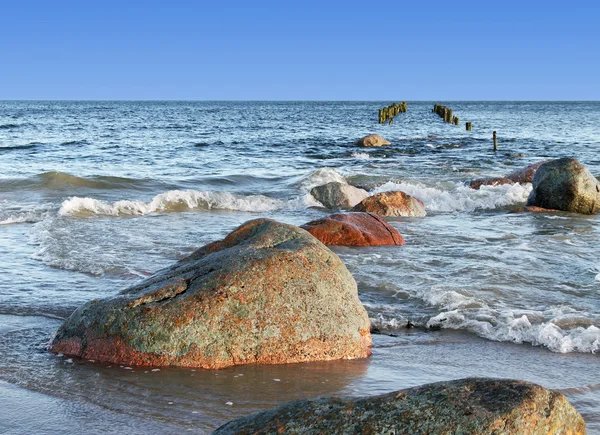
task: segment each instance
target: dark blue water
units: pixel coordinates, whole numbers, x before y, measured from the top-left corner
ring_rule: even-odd
[[[510,214],[506,212],[525,203],[531,185],[508,185],[471,190],[463,182],[479,177],[504,175],[525,165],[549,158],[575,156],[596,175],[600,175],[600,102],[445,102],[462,121],[459,127],[448,125],[430,111],[434,102],[408,102],[408,113],[399,115],[392,125],[377,125],[377,109],[391,102],[0,102],[0,335],[0,379],[36,392],[29,398],[80,413],[89,415],[88,405],[101,407],[101,421],[119,428],[128,417],[158,433],[187,428],[204,432],[232,417],[294,398],[339,394],[373,394],[420,383],[471,375],[525,378],[565,392],[585,416],[591,432],[600,430],[600,402],[597,352],[600,348],[600,236],[597,216]],[[396,219],[391,222],[407,239],[405,247],[335,248],[357,280],[360,296],[377,328],[399,337],[375,336],[374,357],[362,362],[244,368],[216,373],[167,370],[149,373],[76,361],[68,362],[46,353],[43,347],[63,319],[85,300],[109,295],[225,234],[249,219],[266,216],[297,225],[329,213],[308,194],[311,187],[330,181],[345,181],[375,192],[400,189],[425,201],[428,217],[417,219]],[[393,145],[372,150],[355,146],[353,141],[369,133],[380,133]],[[499,152],[492,152],[491,134],[498,132]],[[464,130],[464,121],[473,121],[473,132]],[[408,332],[404,328],[409,320],[419,327]],[[426,327],[439,324],[444,328],[432,333]]]

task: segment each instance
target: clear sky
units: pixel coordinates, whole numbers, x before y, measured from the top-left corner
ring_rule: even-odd
[[[2,0],[0,4],[0,99],[174,99],[197,100],[482,100],[600,100],[600,1],[479,1],[475,2],[406,0],[378,1],[226,1],[54,1]]]

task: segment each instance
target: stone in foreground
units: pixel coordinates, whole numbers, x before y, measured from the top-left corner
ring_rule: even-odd
[[[180,366],[214,369],[243,364],[273,364],[368,357],[370,353],[370,323],[365,309],[359,300],[355,281],[340,259],[313,236],[300,228],[266,219],[257,219],[243,224],[224,239],[204,246],[183,260],[111,298],[91,301],[78,308],[58,330],[51,344],[51,352],[124,365]]]
[[[324,185],[314,187],[310,192],[313,197],[327,208],[331,209],[344,208],[351,208],[368,196],[367,191],[355,187],[348,184],[337,182],[331,182]]]
[[[334,214],[318,220],[312,221],[302,226],[306,230],[319,240],[326,245],[351,246],[404,245],[404,240],[400,233],[393,227],[380,217],[372,213],[356,212],[344,213]]]
[[[578,160],[571,158],[562,158],[544,163],[537,170],[532,180],[533,188],[527,202],[527,206],[534,206],[548,209],[552,209],[584,214],[594,214],[600,212],[600,183]]]
[[[394,191],[390,192],[383,192],[366,198],[354,207],[351,211],[360,212],[367,212],[377,214],[381,216],[396,217],[421,217],[426,216],[425,206],[422,201],[403,192],[399,191]]]
[[[364,147],[378,147],[386,145],[390,145],[391,143],[382,137],[378,134],[371,134],[360,139],[356,141],[356,145]]]
[[[290,402],[276,408],[233,420],[217,429],[212,435],[239,434],[414,434],[517,435],[582,435],[586,433],[585,424],[582,417],[562,394],[548,390],[538,385],[522,381],[473,378],[455,381],[430,384],[398,391],[380,396],[361,398],[328,398]]]

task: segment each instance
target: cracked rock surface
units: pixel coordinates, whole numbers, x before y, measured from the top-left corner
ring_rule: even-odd
[[[254,363],[270,364],[366,357],[370,354],[370,324],[366,311],[358,298],[357,286],[352,276],[338,257],[309,233],[297,227],[266,219],[257,219],[243,224],[222,240],[206,245],[184,259],[110,298],[91,301],[78,308],[58,330],[50,345],[51,352],[118,364],[215,368]]]

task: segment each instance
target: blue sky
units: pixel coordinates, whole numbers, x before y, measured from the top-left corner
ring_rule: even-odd
[[[0,5],[0,99],[171,99],[202,100],[539,100],[600,100],[600,5],[590,2],[486,2],[390,1],[386,2],[282,1],[272,2],[132,1],[3,1]]]

